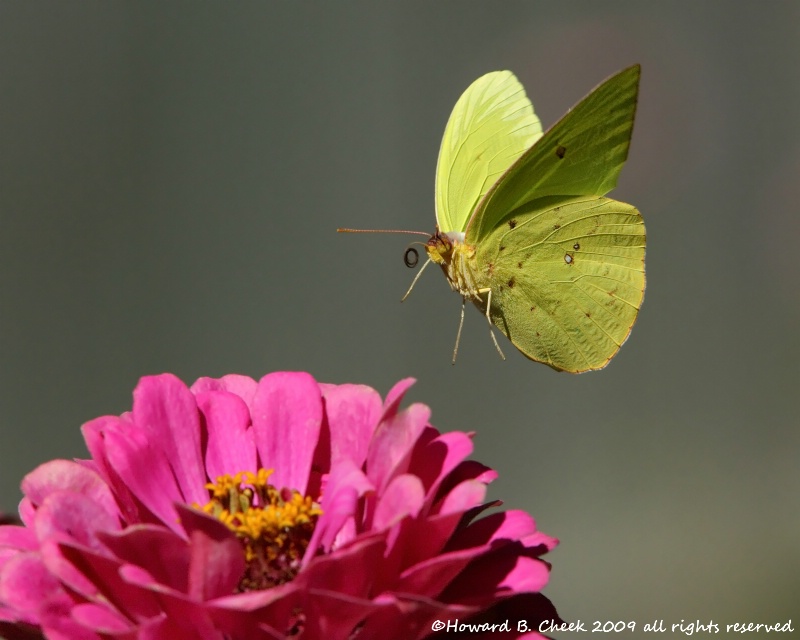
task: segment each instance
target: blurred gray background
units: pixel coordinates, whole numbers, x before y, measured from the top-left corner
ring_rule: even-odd
[[[561,539],[546,592],[566,619],[637,621],[638,629],[654,619],[774,622],[800,618],[800,468],[800,338],[800,214],[800,3],[483,2],[294,4],[286,3],[0,3],[0,12],[0,509],[15,510],[21,476],[46,459],[87,456],[78,427],[95,416],[127,410],[139,376],[171,370],[190,383],[199,376],[308,369],[322,382],[364,382],[384,393],[402,376],[418,378],[408,400],[429,403],[438,429],[477,431],[475,457],[500,471],[490,495],[534,514],[541,529]],[[480,73],[507,68],[518,74],[546,127],[607,76],[637,61],[644,71],[632,150],[614,197],[637,205],[646,220],[648,237],[646,301],[629,341],[606,370],[574,377],[528,361],[504,341],[508,361],[500,361],[476,309],[468,309],[458,364],[449,364],[461,305],[439,272],[429,270],[403,305],[399,301],[414,274],[401,261],[410,236],[338,236],[338,226],[434,230],[433,173],[444,124],[458,96]]]

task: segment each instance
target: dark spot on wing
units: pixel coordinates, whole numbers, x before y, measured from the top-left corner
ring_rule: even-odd
[[[530,309],[531,312],[535,311],[536,307],[535,306],[531,306]]]
[[[518,268],[521,269],[522,269],[523,265],[523,262],[518,262]]]
[[[506,247],[502,245],[499,247],[499,251],[501,251],[505,250]]]
[[[576,242],[573,246],[573,249],[577,251],[578,250],[580,249],[580,244]]]
[[[588,318],[592,317],[591,316],[590,312],[586,312],[585,315]]]
[[[490,275],[492,275],[494,270],[494,264],[491,262],[490,261],[487,265],[487,273]]]
[[[561,225],[559,224],[554,224],[553,227],[554,230],[556,230],[560,229]]]
[[[566,147],[559,145],[556,150],[556,155],[560,158],[558,159],[562,159],[565,157],[566,151]]]
[[[516,227],[517,223],[515,219],[512,219],[508,221],[508,225],[510,229],[514,229]]]
[[[507,283],[509,288],[513,288],[515,284],[515,279],[512,277]]]

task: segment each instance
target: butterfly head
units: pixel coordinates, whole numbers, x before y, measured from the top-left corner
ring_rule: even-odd
[[[432,235],[426,244],[425,247],[429,257],[433,262],[440,265],[450,263],[452,259],[453,251],[458,244],[463,243],[463,238],[464,234],[456,232],[444,233],[437,228],[436,232]]]

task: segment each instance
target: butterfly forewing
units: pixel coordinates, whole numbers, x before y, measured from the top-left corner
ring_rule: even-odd
[[[643,298],[644,284],[645,229],[641,216],[633,206],[605,198],[592,196],[565,200],[551,197],[535,200],[505,217],[477,247],[476,261],[485,267],[493,294],[491,316],[493,323],[528,357],[561,370],[576,372],[602,368],[619,349],[631,330]]]
[[[521,84],[510,71],[500,71],[484,75],[473,83],[458,100],[448,121],[440,149],[436,175],[436,214],[439,230],[463,232],[471,215],[478,203],[515,160],[542,135],[541,125]]]
[[[466,241],[472,244],[479,244],[507,213],[536,199],[549,196],[605,195],[616,185],[617,178],[628,153],[637,100],[640,67],[637,65],[624,70],[608,79],[594,90],[551,128],[504,173],[478,204],[467,226]]]

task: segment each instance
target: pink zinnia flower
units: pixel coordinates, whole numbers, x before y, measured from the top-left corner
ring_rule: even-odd
[[[172,374],[143,378],[135,390],[132,411],[119,417],[101,417],[83,425],[91,460],[53,460],[24,477],[19,512],[24,526],[0,525],[0,633],[12,638],[44,636],[53,639],[147,638],[152,639],[266,639],[289,638],[410,640],[432,636],[441,627],[443,637],[454,637],[452,624],[482,624],[488,638],[492,623],[511,626],[501,637],[521,637],[558,614],[540,591],[548,581],[549,566],[538,558],[558,542],[537,531],[532,517],[514,509],[484,516],[486,487],[496,472],[466,458],[473,452],[470,433],[440,433],[429,424],[430,409],[417,403],[401,411],[399,405],[412,380],[398,382],[383,403],[375,390],[364,386],[319,384],[306,373],[273,373],[257,381],[238,375],[199,380],[189,389]]]

